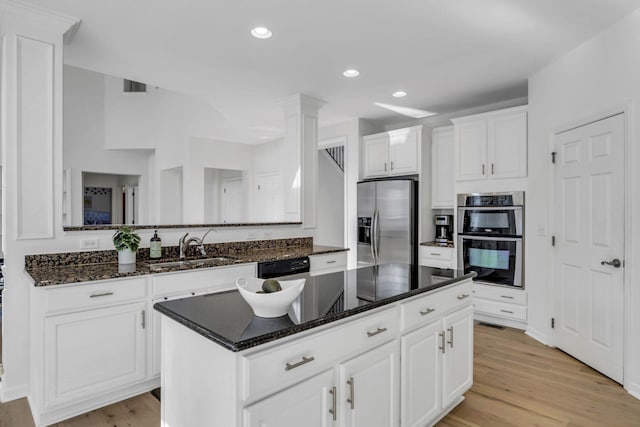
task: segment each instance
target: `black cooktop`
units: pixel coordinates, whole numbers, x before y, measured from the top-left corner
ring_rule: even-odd
[[[401,264],[385,264],[314,276],[305,273],[283,277],[282,280],[305,277],[306,283],[299,301],[294,302],[287,316],[272,319],[256,317],[237,290],[216,293],[157,303],[154,308],[165,315],[232,351],[239,351],[353,315],[421,293],[436,289],[475,276],[475,272],[466,274],[458,270],[445,270],[434,268]]]

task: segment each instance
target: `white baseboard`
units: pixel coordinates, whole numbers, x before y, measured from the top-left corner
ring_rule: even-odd
[[[549,343],[549,341],[547,335],[529,326],[526,330],[525,334],[538,341],[548,346],[553,347],[555,347]]]
[[[635,398],[639,400],[640,400],[640,385],[633,383],[629,385],[624,384],[626,385],[624,387],[628,393]]]
[[[514,328],[518,329],[523,330],[527,329],[527,323],[525,322],[513,320],[485,314],[481,313],[474,312],[474,319],[478,321],[482,322]]]
[[[16,387],[7,388],[5,382],[0,382],[0,402],[4,403],[21,398],[26,397],[28,393],[28,385],[20,385]]]

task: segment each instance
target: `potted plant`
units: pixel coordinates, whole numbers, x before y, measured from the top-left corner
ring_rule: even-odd
[[[128,226],[124,225],[113,234],[113,241],[115,248],[118,252],[118,264],[134,264],[136,261],[136,253],[140,243],[140,237]]]

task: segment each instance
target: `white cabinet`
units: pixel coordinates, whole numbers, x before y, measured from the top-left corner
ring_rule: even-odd
[[[333,426],[334,420],[337,416],[337,392],[334,383],[334,374],[332,369],[291,387],[244,409],[243,413],[244,427],[298,427],[302,425],[310,427],[326,427]]]
[[[111,307],[51,316],[45,318],[44,337],[45,368],[44,387],[46,393],[44,406],[50,408],[64,404],[69,404],[130,384],[143,380],[146,376],[145,367],[145,352],[146,302],[141,302],[119,305]]]
[[[399,355],[398,340],[388,343],[341,364],[339,368],[340,375],[338,383],[343,389],[341,402],[344,406],[342,426],[348,427],[387,427],[399,425],[399,387],[400,383],[399,368]]]
[[[424,266],[448,269],[455,269],[454,248],[448,247],[444,247],[420,245],[419,252],[420,259],[419,263]]]
[[[431,180],[432,192],[431,196],[432,204],[432,208],[454,208],[454,202],[455,185],[454,176],[454,130],[453,126],[448,126],[439,128],[433,129],[432,136],[432,173]]]
[[[527,315],[527,295],[525,290],[516,288],[512,289],[502,286],[486,285],[474,282],[473,287],[474,313],[477,319],[496,324],[522,329],[526,329]]]
[[[314,255],[309,256],[310,262],[310,275],[314,276],[314,275],[340,271],[345,270],[347,265],[347,255],[346,250],[342,252],[339,252],[326,254]]]
[[[362,137],[362,168],[361,177],[364,178],[399,175],[415,174],[420,172],[420,152],[422,126],[400,129]]]
[[[465,117],[452,119],[454,125],[456,181],[525,177],[527,174],[527,107],[523,106]]]
[[[443,359],[443,407],[446,408],[456,402],[459,397],[471,387],[473,380],[473,307],[468,307],[443,318],[443,327],[442,349]]]

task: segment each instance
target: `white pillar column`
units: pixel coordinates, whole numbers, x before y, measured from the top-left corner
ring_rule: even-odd
[[[77,19],[39,8],[17,1],[10,0],[0,2],[0,31],[2,39],[2,67],[1,116],[2,137],[2,234],[5,257],[5,284],[3,314],[3,373],[0,385],[0,399],[4,401],[28,395],[30,370],[29,340],[30,336],[29,301],[30,288],[25,286],[24,255],[41,241],[54,239],[62,230],[62,100],[63,42],[73,35],[79,23]]]
[[[313,228],[316,224],[317,164],[318,111],[325,102],[303,94],[296,94],[280,104],[284,111],[285,119],[284,151],[285,157],[284,165],[285,205],[285,221],[295,222],[302,221],[305,228]]]

